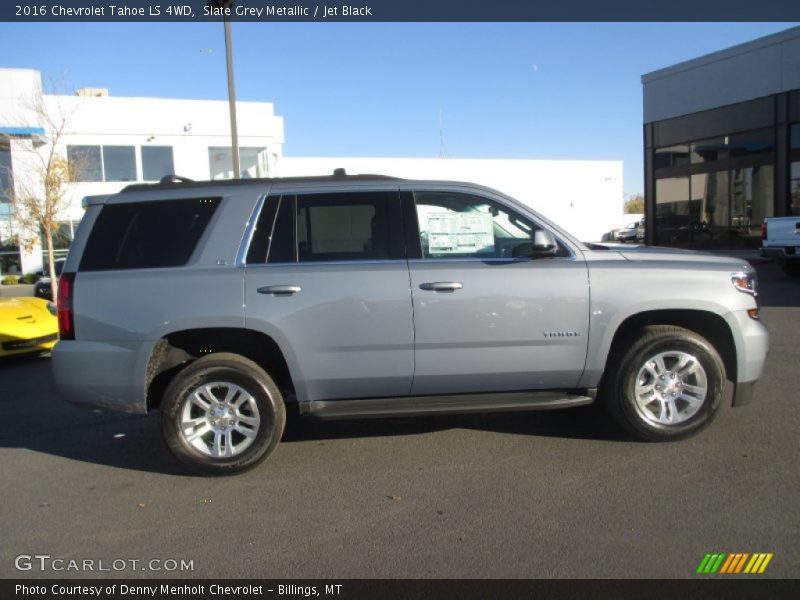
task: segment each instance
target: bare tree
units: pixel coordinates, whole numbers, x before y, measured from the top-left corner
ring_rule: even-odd
[[[51,281],[53,298],[57,297],[57,280],[55,274],[53,239],[58,230],[58,224],[69,204],[68,184],[75,180],[81,166],[74,161],[69,161],[63,153],[63,141],[71,114],[55,101],[48,107],[41,95],[28,101],[22,108],[29,117],[33,117],[44,128],[44,135],[39,139],[32,139],[16,146],[18,151],[14,153],[15,176],[6,193],[14,207],[18,230],[18,239],[20,246],[30,248],[36,245],[36,235],[40,233],[46,246],[48,262],[47,268]]]

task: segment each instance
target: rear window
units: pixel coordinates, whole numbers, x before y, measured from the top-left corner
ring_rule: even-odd
[[[104,205],[92,229],[80,265],[82,271],[175,267],[186,264],[219,204],[221,198],[195,198],[137,203]]]

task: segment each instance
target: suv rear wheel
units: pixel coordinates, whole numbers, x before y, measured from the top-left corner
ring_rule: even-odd
[[[717,351],[705,338],[690,330],[673,326],[649,326],[642,329],[638,335],[620,344],[620,351],[613,354],[603,388],[603,400],[611,415],[624,428],[638,438],[649,441],[666,441],[691,435],[709,424],[720,407],[725,379],[723,363]]]
[[[202,357],[177,374],[166,389],[161,408],[162,431],[168,446],[176,457],[195,471],[206,474],[227,474],[249,469],[264,460],[276,447],[282,435],[285,423],[285,408],[281,394],[271,377],[256,363],[236,354],[220,353]]]

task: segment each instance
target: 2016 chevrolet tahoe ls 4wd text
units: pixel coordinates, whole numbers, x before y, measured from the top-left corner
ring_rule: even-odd
[[[693,434],[711,422],[720,405],[726,379],[735,385],[733,405],[747,403],[765,362],[769,336],[758,315],[755,272],[746,261],[680,250],[583,244],[526,206],[494,190],[471,184],[338,174],[329,177],[203,182],[169,180],[153,185],[132,185],[114,196],[90,198],[58,285],[59,340],[51,360],[60,393],[74,403],[141,414],[160,407],[163,436],[176,456],[198,472],[229,473],[249,468],[267,457],[280,441],[289,405],[305,415],[329,418],[561,408],[601,401],[620,424],[636,437],[659,442]]]

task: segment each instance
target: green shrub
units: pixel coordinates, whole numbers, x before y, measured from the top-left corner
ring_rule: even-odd
[[[20,276],[19,283],[22,284],[32,284],[36,283],[37,279],[36,275],[32,273],[28,274],[26,274],[21,277]]]
[[[18,277],[14,275],[6,275],[8,276],[4,276],[0,282],[0,284],[5,285],[14,285],[18,283]]]

